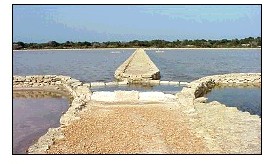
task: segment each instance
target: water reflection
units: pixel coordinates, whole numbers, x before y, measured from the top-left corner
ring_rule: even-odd
[[[43,135],[47,132],[48,128],[57,127],[60,125],[59,120],[63,112],[65,112],[68,108],[70,100],[65,96],[59,93],[50,92],[44,91],[14,91],[13,94],[13,154],[24,154],[30,145],[32,145],[39,137]]]

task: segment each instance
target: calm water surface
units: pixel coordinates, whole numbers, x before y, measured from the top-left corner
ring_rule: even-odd
[[[238,107],[238,109],[242,111],[246,111],[253,115],[256,115],[261,116],[261,88],[253,87],[255,88],[246,87],[248,88],[238,88],[229,87],[225,88],[214,88],[211,92],[204,96],[208,98],[208,102],[215,101],[221,102],[222,103],[230,107]]]
[[[48,128],[57,127],[60,125],[59,120],[63,112],[64,112],[68,109],[69,103],[67,98],[59,94],[55,94],[51,92],[35,91],[14,91],[13,96],[13,154],[25,154],[28,147],[34,143],[39,137],[43,135],[47,132]]]
[[[184,81],[189,82],[200,78],[206,76],[218,74],[231,73],[236,73],[261,72],[261,49],[218,49],[220,50],[212,49],[180,49],[178,50],[164,50],[164,53],[157,53],[153,50],[146,51],[147,53],[160,70],[161,74],[161,79],[169,80]]]
[[[129,50],[124,50],[50,50],[42,51],[38,50],[34,51],[14,51],[13,56],[13,74],[16,75],[52,74],[58,74],[70,76],[85,82],[100,81],[114,81],[114,71],[134,52],[133,48]],[[261,72],[261,49],[220,49],[222,50],[209,49],[191,50],[181,49],[179,50],[166,50],[162,53],[157,53],[153,50],[147,50],[146,52],[161,71],[161,80],[190,81],[206,76],[216,74],[239,72]]]
[[[43,51],[38,50],[34,51],[13,51],[13,75],[29,75],[44,74],[61,75],[70,76],[74,78],[84,82],[105,81],[113,81],[114,72],[120,64],[124,62],[135,50],[121,50],[116,53],[112,53],[112,50],[41,50]]]

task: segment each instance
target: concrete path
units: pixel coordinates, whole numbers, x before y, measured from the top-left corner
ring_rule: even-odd
[[[156,66],[150,59],[143,49],[138,49],[115,71],[115,78],[119,80],[127,80],[130,82],[139,82],[143,80],[153,80],[160,79],[160,72],[158,68]]]

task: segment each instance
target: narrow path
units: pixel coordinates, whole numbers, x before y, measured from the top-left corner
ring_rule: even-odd
[[[165,140],[161,132],[162,131],[158,129],[156,124],[153,122],[147,122],[147,120],[140,114],[136,112],[132,112],[130,116],[131,120],[143,125],[145,125],[146,126],[137,129],[137,133],[141,135],[140,138],[139,142],[141,146],[144,150],[142,150],[142,153],[151,153],[149,154],[156,153],[162,154],[168,152],[169,152],[168,148],[165,142]],[[151,138],[147,140],[142,139],[145,137],[146,135],[146,137],[151,136]]]
[[[48,153],[80,153],[89,154],[93,153],[97,154],[104,153],[111,153],[115,154],[119,153],[124,154],[131,154],[140,153],[138,154],[155,153],[161,154],[168,153],[204,153],[208,151],[207,148],[201,138],[196,137],[194,133],[191,130],[186,118],[179,108],[177,109],[174,104],[155,104],[133,105],[107,105],[93,104],[90,110],[82,111],[81,119],[66,127],[63,131],[65,138],[54,142],[56,143],[49,148]]]
[[[145,54],[144,50],[137,50],[136,54],[133,57],[124,71],[124,73],[134,75],[140,75],[148,73],[152,73],[150,72],[154,71],[154,66],[150,61],[149,57]]]
[[[143,49],[138,49],[122,64],[121,64],[115,72],[115,77],[118,79],[126,79],[137,80],[141,80],[145,78],[150,79],[158,79],[160,78],[159,74],[159,70],[156,66],[151,60],[148,56]]]

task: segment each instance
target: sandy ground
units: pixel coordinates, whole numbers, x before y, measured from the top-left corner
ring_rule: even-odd
[[[98,104],[93,104],[90,109],[82,112],[81,115],[81,119],[66,127],[63,131],[65,138],[54,142],[56,143],[49,148],[48,153],[58,153],[67,154],[71,153],[98,154],[131,154],[140,153],[138,154],[156,153],[160,154],[169,153],[179,154],[194,153],[205,153],[209,151],[201,137],[197,137],[191,129],[188,119],[177,104],[155,104],[133,105],[110,105],[106,106]]]
[[[53,154],[148,154],[218,154],[261,154],[261,121],[258,116],[252,116],[248,117],[249,113],[241,112],[236,109],[227,107],[219,103],[195,103],[195,109],[189,111],[178,103],[136,104],[103,104],[92,102],[85,110],[81,111],[80,119],[65,127],[62,131],[65,137],[59,140],[56,140],[47,152]]]

